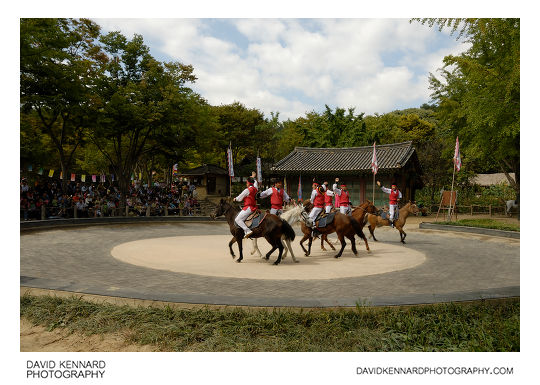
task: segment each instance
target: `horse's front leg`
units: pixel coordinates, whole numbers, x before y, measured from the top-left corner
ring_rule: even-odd
[[[305,242],[309,237],[309,235],[308,234],[304,234],[303,238],[300,241],[300,245],[302,248],[305,254],[305,256],[309,256],[308,250],[306,250],[305,246],[304,248],[303,242]]]
[[[404,245],[406,243],[405,240],[405,238],[407,234],[401,229],[399,229],[400,233],[401,241]]]
[[[375,226],[370,224],[368,227],[370,234],[370,235],[373,239],[375,241],[379,241],[375,238],[374,233]],[[367,240],[366,241],[367,243]]]
[[[323,251],[327,251],[326,250],[324,246],[325,235],[324,233],[321,237],[321,248]]]
[[[235,256],[234,252],[232,248],[232,246],[236,241],[236,237],[233,237],[231,241],[229,243],[230,253],[233,259],[235,258]]]
[[[324,239],[328,245],[332,248],[330,249],[335,250],[335,248],[332,243],[328,240],[328,235],[326,234],[324,234]]]
[[[293,251],[290,240],[288,239],[285,240],[286,244],[286,248],[284,248],[284,254],[282,258],[283,259],[284,259],[287,253],[287,249],[290,251],[292,258],[295,264],[299,262],[296,258]]]
[[[252,248],[251,255],[253,255],[256,251],[259,258],[262,258],[262,255],[258,247],[257,240],[257,238],[252,238]]]

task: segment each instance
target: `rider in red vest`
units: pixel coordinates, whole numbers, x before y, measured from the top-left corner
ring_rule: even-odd
[[[320,186],[317,182],[314,182],[312,186],[313,186],[313,190],[311,195],[310,202],[314,205],[309,214],[309,220],[307,225],[315,229],[314,221],[319,214],[324,208],[325,194],[324,196],[325,191],[324,186]]]
[[[290,198],[286,192],[282,187],[282,181],[277,181],[274,185],[274,187],[269,188],[260,194],[260,198],[264,198],[270,196],[271,204],[271,208],[270,213],[278,216],[282,214],[283,210],[283,202],[289,202]]]
[[[325,195],[324,206],[325,204],[325,211],[327,214],[330,213],[333,207],[333,196],[335,195],[334,192],[329,189],[328,188],[328,182],[324,182],[324,184],[323,184],[326,190]]]
[[[339,196],[339,207],[342,214],[350,215],[352,214],[350,198],[349,193],[347,187],[345,183],[341,183],[340,188],[337,188],[337,183],[339,182],[339,178],[336,178],[335,181],[336,182],[333,186],[334,193],[336,196],[336,200]],[[338,207],[337,205],[336,203],[336,207]]]
[[[389,219],[391,227],[394,227],[394,219],[395,213],[398,209],[398,203],[402,196],[401,192],[397,188],[397,184],[392,184],[390,190],[382,185],[381,190],[389,195],[389,214],[390,218]],[[380,181],[377,181],[377,186],[381,186]]]
[[[244,230],[245,234],[244,238],[248,238],[253,232],[246,226],[244,222],[249,215],[257,209],[256,201],[257,187],[258,187],[257,182],[254,178],[252,173],[252,176],[247,178],[246,184],[247,188],[239,195],[233,201],[244,201],[244,206],[235,219],[235,222]]]

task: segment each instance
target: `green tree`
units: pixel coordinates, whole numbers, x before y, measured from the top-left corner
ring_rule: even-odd
[[[63,175],[63,185],[65,186],[69,169],[73,163],[76,150],[80,147],[84,139],[83,130],[88,125],[92,85],[92,81],[101,57],[100,49],[95,45],[95,40],[99,35],[99,26],[88,19],[20,19],[20,99],[22,113],[39,117],[39,124],[33,126],[38,128],[49,137],[58,154],[58,158]]]
[[[519,196],[520,172],[520,31],[520,19],[421,19],[421,23],[426,23],[431,27],[437,25],[440,30],[446,27],[451,28],[453,33],[458,32],[458,39],[463,38],[471,47],[459,56],[450,55],[444,58],[444,66],[441,72],[442,80],[431,74],[430,79],[433,100],[438,103],[438,116],[452,137],[459,135],[463,157],[473,157],[478,163],[496,164],[501,171],[505,173],[510,184]],[[510,176],[511,172],[515,173],[515,179]]]

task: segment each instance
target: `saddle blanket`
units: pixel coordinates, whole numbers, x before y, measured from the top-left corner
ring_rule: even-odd
[[[334,219],[336,212],[331,212],[327,214],[322,212],[315,220],[316,227],[321,228],[323,228],[332,223]]]
[[[381,219],[385,220],[389,219],[389,212],[381,209],[379,212],[379,216],[381,216]],[[399,210],[396,210],[394,213],[394,220],[397,220],[399,217]]]
[[[267,214],[266,212],[262,212],[258,209],[257,211],[249,215],[247,219],[244,222],[249,229],[253,229],[259,226]],[[236,223],[235,224],[236,227],[239,227]]]

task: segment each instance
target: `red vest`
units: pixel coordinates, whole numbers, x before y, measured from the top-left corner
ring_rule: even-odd
[[[323,208],[324,206],[324,195],[317,191],[317,193],[314,199],[314,201],[313,203],[314,207]]]
[[[275,189],[277,188],[272,187],[271,204],[271,208],[281,210],[283,205],[283,201],[284,191],[283,189],[279,190]]]
[[[256,201],[255,196],[257,192],[257,188],[253,186],[249,186],[248,188],[249,192],[249,195],[244,198],[244,205],[243,210],[247,210],[247,208],[250,208],[252,212],[256,210]]]
[[[340,205],[340,199],[339,195],[335,194],[335,207],[339,207]]]
[[[340,202],[340,206],[349,206],[350,202],[349,197],[349,195],[348,191],[341,190]]]
[[[397,205],[397,201],[399,197],[399,190],[396,189],[394,192],[393,189],[390,193],[389,198],[389,203],[392,205]]]
[[[325,206],[331,206],[332,204],[332,196],[328,195],[327,191],[325,194],[325,201],[324,199]]]

